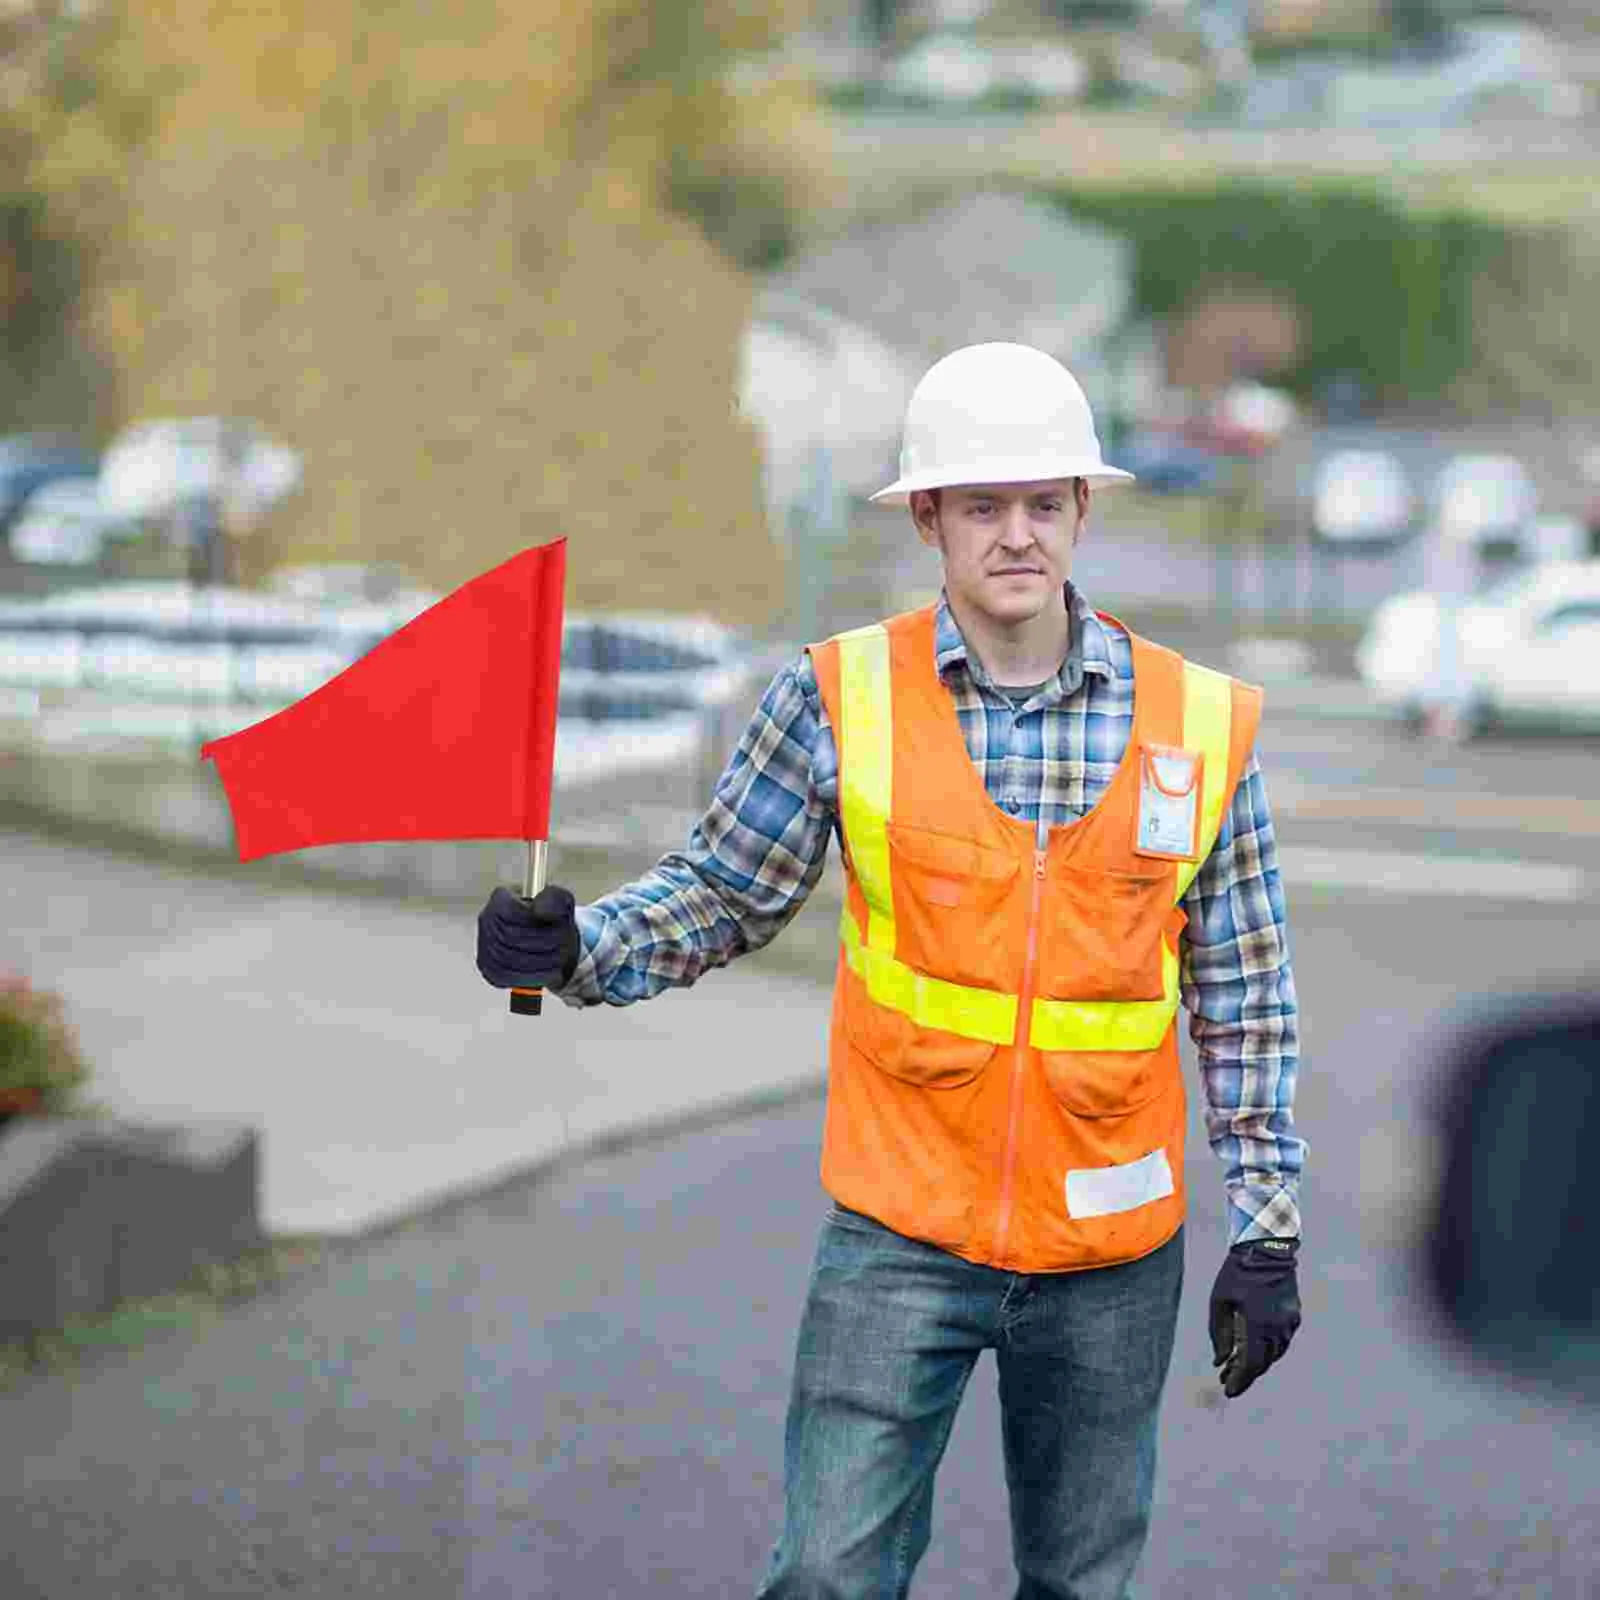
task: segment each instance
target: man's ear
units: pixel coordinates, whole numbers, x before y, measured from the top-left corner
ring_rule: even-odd
[[[911,516],[921,542],[932,547],[938,547],[938,508],[935,496],[925,490],[914,490],[909,497],[909,505]]]
[[[1077,511],[1080,520],[1087,516],[1091,497],[1090,486],[1086,478],[1079,477],[1074,480],[1074,494]]]

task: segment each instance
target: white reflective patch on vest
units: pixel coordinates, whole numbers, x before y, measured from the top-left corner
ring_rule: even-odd
[[[1159,1148],[1148,1155],[1130,1163],[1100,1168],[1068,1170],[1065,1181],[1065,1196],[1068,1215],[1081,1219],[1129,1211],[1175,1193],[1172,1174],[1165,1149]]]

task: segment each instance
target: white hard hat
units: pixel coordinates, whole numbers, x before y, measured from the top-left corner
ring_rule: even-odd
[[[1050,355],[1027,345],[993,342],[960,348],[931,366],[914,389],[907,406],[898,480],[871,496],[871,500],[904,505],[913,490],[969,484],[1006,483],[1082,477],[1097,488],[1133,480],[1133,474],[1108,466],[1103,460],[1088,401],[1071,373]]]

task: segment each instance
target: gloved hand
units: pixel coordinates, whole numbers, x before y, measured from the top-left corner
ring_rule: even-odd
[[[575,918],[575,898],[565,886],[547,885],[529,902],[505,886],[497,886],[478,915],[477,968],[488,983],[501,988],[558,988],[571,977],[581,954],[581,941]]]
[[[1215,1366],[1220,1367],[1219,1380],[1228,1399],[1238,1396],[1285,1353],[1301,1321],[1295,1261],[1299,1240],[1253,1240],[1233,1246],[1216,1278],[1210,1301],[1210,1330]]]

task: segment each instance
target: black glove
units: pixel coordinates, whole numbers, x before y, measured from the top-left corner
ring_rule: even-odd
[[[1269,1239],[1244,1242],[1231,1249],[1215,1281],[1210,1300],[1210,1333],[1219,1380],[1228,1399],[1237,1397],[1285,1353],[1302,1320],[1295,1261],[1299,1241]]]
[[[558,988],[571,978],[582,949],[576,921],[574,895],[563,886],[547,885],[529,902],[505,886],[497,886],[478,915],[477,968],[488,983],[501,988]]]

